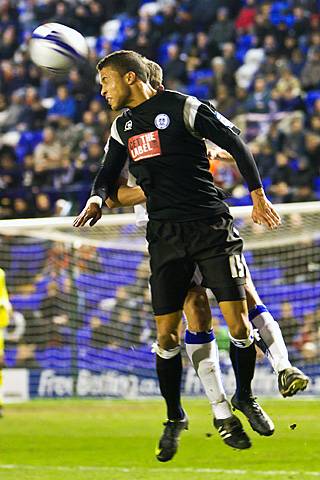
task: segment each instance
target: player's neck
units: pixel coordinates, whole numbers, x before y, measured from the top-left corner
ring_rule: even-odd
[[[151,87],[152,86],[148,83],[140,82],[133,86],[131,95],[127,105],[128,108],[134,108],[138,106],[157,94],[157,91]]]

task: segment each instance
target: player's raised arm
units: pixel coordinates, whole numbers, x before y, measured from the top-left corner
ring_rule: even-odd
[[[78,227],[84,226],[90,219],[90,226],[92,226],[102,217],[102,206],[105,201],[112,193],[117,184],[119,176],[127,158],[127,149],[120,143],[111,136],[108,143],[107,150],[100,168],[95,178],[91,192],[91,195],[81,213],[78,215],[74,221],[73,226]]]
[[[115,193],[115,194],[108,198],[105,203],[110,208],[120,207],[125,206],[134,206],[140,204],[145,203],[146,199],[143,190],[139,186],[131,187],[127,185],[121,184]]]
[[[185,116],[194,133],[212,141],[220,147],[231,153],[236,162],[240,172],[247,183],[253,203],[252,219],[256,223],[265,225],[272,229],[278,227],[281,223],[281,218],[265,195],[259,172],[252,154],[239,135],[240,131],[231,122],[216,111],[214,111],[193,97],[188,97],[186,101],[186,108],[190,113]]]

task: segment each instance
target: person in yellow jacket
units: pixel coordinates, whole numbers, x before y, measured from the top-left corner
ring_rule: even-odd
[[[0,417],[2,417],[3,409],[2,383],[3,382],[2,375],[2,369],[4,362],[4,330],[7,326],[9,324],[9,320],[12,309],[11,302],[10,304],[5,278],[5,274],[4,270],[0,268]]]

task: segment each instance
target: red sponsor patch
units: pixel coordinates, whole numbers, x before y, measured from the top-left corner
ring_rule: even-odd
[[[152,157],[161,155],[161,147],[160,143],[158,130],[149,132],[137,135],[129,138],[128,143],[128,150],[133,161],[138,161]]]

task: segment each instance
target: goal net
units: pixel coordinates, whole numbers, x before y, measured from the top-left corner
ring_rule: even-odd
[[[105,215],[95,227],[72,228],[72,217],[0,221],[1,266],[6,272],[7,284],[14,312],[6,332],[5,364],[8,369],[24,368],[28,371],[30,396],[116,396],[133,397],[159,394],[151,345],[156,337],[148,287],[149,265],[143,227],[136,228],[134,214]],[[253,223],[250,218],[251,207],[236,207],[232,209],[236,224],[245,240],[245,256],[258,292],[280,325],[293,363],[303,369],[313,380],[309,393],[320,393],[320,214],[319,203],[278,205],[284,223],[277,231],[270,231]],[[227,352],[228,342],[227,331],[214,299],[211,294],[213,322],[218,342],[227,391],[233,389],[233,377]],[[276,379],[266,359],[258,357],[255,389],[257,394],[276,394]],[[185,358],[184,392],[188,394],[201,394],[200,383]]]

